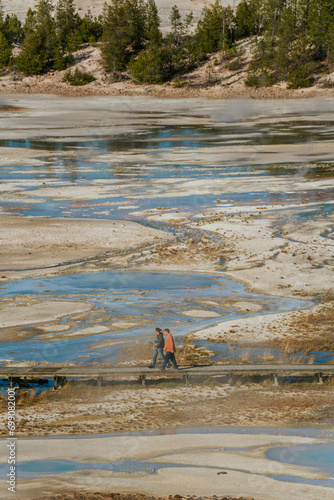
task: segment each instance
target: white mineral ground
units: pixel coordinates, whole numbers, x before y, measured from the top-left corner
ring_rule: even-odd
[[[306,202],[308,193],[315,189],[320,193],[334,186],[333,178],[311,180],[300,175],[290,176],[279,175],[258,177],[255,171],[253,176],[207,178],[203,181],[184,178],[152,179],[148,186],[143,184],[141,193],[132,192],[133,184],[118,180],[64,186],[57,180],[12,180],[0,183],[0,192],[6,202],[41,203],[50,199],[57,201],[70,199],[77,203],[115,197],[130,191],[135,215],[169,223],[184,223],[191,214],[136,210],[136,202],[147,197],[178,197],[190,195],[216,194],[222,198],[230,193],[244,193],[254,189],[254,181],[263,192],[282,193],[290,192],[300,196],[299,203],[264,205],[237,205],[233,203],[218,204],[197,215],[199,220],[193,227],[217,233],[224,239],[225,271],[226,275],[244,283],[260,293],[296,297],[314,298],[334,289],[333,259],[333,238],[321,236],[333,226],[334,219],[332,214],[315,221],[311,216],[308,222],[298,227],[289,223],[289,209],[300,207],[311,210],[321,203],[327,203],[328,199]],[[202,99],[168,100],[168,115],[165,110],[167,101],[137,97],[73,99],[54,96],[24,96],[6,97],[6,104],[17,109],[4,114],[1,134],[4,139],[48,137],[49,141],[67,141],[73,138],[114,136],[147,129],[147,126],[205,124],[215,126],[223,120],[230,122],[232,127],[249,127],[252,136],[251,123],[277,123],[281,120],[294,120],[296,115],[316,116],[316,120],[328,121],[329,131],[332,126],[328,110],[332,108],[331,100],[253,102],[246,99],[238,101],[206,101]],[[3,280],[28,276],[43,276],[60,271],[51,267],[61,265],[64,271],[68,262],[87,260],[104,253],[125,250],[145,244],[163,242],[171,238],[169,234],[130,222],[123,221],[59,219],[9,216],[2,214],[0,230],[0,255]],[[177,159],[178,163],[210,166],[236,163],[241,164],[283,163],[307,161],[331,162],[334,158],[332,142],[324,140],[310,140],[301,148],[296,144],[272,145],[228,145],[200,148],[194,155],[186,149],[176,147],[162,155],[154,153],[154,164],[162,166]],[[152,153],[133,150],[129,153],[98,154],[98,150],[91,149],[86,151],[62,151],[63,156],[79,158],[90,162],[84,167],[94,169],[94,160],[102,163],[130,161],[143,167],[152,160]],[[207,260],[196,250],[187,262],[161,258],[152,259],[146,264],[138,260],[138,270],[168,270],[217,271],[216,262]],[[3,147],[0,165],[26,164],[36,167],[54,156],[54,152],[29,149]],[[278,238],[273,228],[278,222],[284,230]],[[242,320],[242,326],[253,326],[255,319]],[[217,333],[217,327],[212,327],[202,337]],[[301,173],[309,167],[302,164]],[[243,308],[250,310],[255,305]]]
[[[22,271],[52,267],[72,261],[80,261],[93,258],[106,252],[123,251],[150,243],[167,241],[173,237],[165,232],[143,226],[135,222],[125,221],[50,218],[34,217],[23,217],[1,215],[0,238],[0,250],[1,268],[9,278],[12,270],[17,277],[22,276]]]
[[[35,8],[35,0],[7,0],[4,2],[4,14],[16,14],[20,20],[24,19],[29,8]],[[90,0],[75,0],[74,5],[80,16],[83,17],[88,12],[97,17],[102,13],[105,4],[105,0],[94,0],[94,3]],[[182,15],[186,15],[190,12],[194,12],[194,17],[198,20],[199,14],[203,7],[213,2],[205,0],[182,0],[177,2],[177,5]],[[171,10],[174,4],[174,0],[156,0],[156,4],[158,8],[161,21],[163,27],[170,24],[169,19]],[[221,5],[235,5],[241,0],[222,0]],[[52,5],[56,5],[57,0],[51,0]]]
[[[47,304],[43,303],[37,304],[31,304],[28,306],[2,307],[1,313],[0,326],[4,327],[24,325],[29,325],[33,323],[37,323],[57,320],[64,316],[72,314],[83,313],[89,311],[92,307],[91,305],[80,302],[68,301],[62,301],[47,301]]]
[[[250,495],[257,500],[290,498],[299,499],[333,499],[333,489],[273,480],[264,474],[290,475],[316,479],[321,477],[315,470],[269,461],[264,456],[265,449],[276,444],[306,444],[316,440],[292,436],[238,435],[232,434],[219,435],[180,435],[63,440],[19,439],[19,460],[63,459],[102,462],[130,459],[187,464],[185,468],[163,468],[155,475],[147,475],[140,472],[131,474],[101,470],[57,474],[51,478],[21,479],[15,498],[29,498],[72,489],[109,491],[140,492],[161,496],[173,494],[220,495]],[[226,275],[261,293],[309,299],[334,290],[333,255],[333,239],[321,235],[333,227],[334,219],[332,213],[319,220],[311,219],[301,226],[292,226],[286,217],[281,235],[277,237],[273,228],[278,221],[282,223],[278,205],[222,206],[218,204],[199,214],[193,228],[205,229],[223,236],[225,244]],[[168,117],[164,101],[139,98],[134,101],[122,97],[111,102],[108,98],[66,99],[67,107],[63,107],[64,99],[54,96],[19,96],[7,102],[21,109],[6,115],[1,130],[2,138],[66,137],[70,139],[95,136],[97,123],[100,136],[129,133],[149,125],[170,124],[216,124],[222,114],[229,115],[234,126],[245,125],[253,119],[261,120],[261,113],[272,116],[271,121],[294,119],[293,112],[300,112],[303,116],[317,112],[319,120],[330,119],[326,112],[333,104],[329,101],[251,103],[212,103],[201,100],[168,101]],[[166,233],[131,222],[117,221],[33,218],[7,215],[0,215],[0,243],[2,282],[19,277],[49,275],[51,266],[60,265],[63,272],[69,261],[90,259],[112,251],[118,252],[159,242],[160,246],[171,244]],[[332,142],[310,142],[302,151],[294,145],[227,146],[222,150],[214,146],[192,157],[187,150],[175,150],[155,159],[156,164],[171,162],[211,165],[232,163],[255,164],[306,161],[333,161],[334,154]],[[283,177],[256,177],[252,179],[239,176],[206,183],[187,179],[167,180],[154,180],[157,196],[166,198],[198,193],[224,194],[249,191],[253,182],[261,182],[261,190],[274,192],[322,190],[333,185],[333,178],[306,182],[297,177],[293,183]],[[59,200],[70,198],[77,201],[116,196],[117,189],[127,189],[127,185],[104,185],[62,187],[51,181],[46,185],[33,185],[38,191],[29,191],[28,184],[13,180],[0,184],[0,190],[6,201],[39,202],[48,199]],[[285,326],[296,312],[256,316],[225,322],[194,334],[198,338],[221,338],[225,340],[262,341],[285,335]],[[217,273],[217,262],[206,258],[195,249],[190,258],[178,262],[174,257],[164,258],[153,247],[151,263],[138,260],[137,270],[203,270]],[[55,152],[2,148],[0,165],[40,165]],[[57,332],[57,327],[46,323],[67,312],[66,303],[53,301],[43,326],[44,332]],[[22,306],[9,307],[5,304],[1,320],[5,325],[22,324],[23,319],[14,321],[14,313],[22,319]],[[129,160],[143,164],[149,159],[142,151],[133,151],[131,155],[115,153],[113,161]],[[166,221],[187,219],[190,214],[149,214],[139,210],[139,214],[149,215],[152,219]],[[233,305],[241,311],[260,312],[258,305],[246,300],[235,300]],[[89,151],[84,159],[111,162],[111,156]],[[29,309],[29,321],[38,323],[40,310],[38,303]],[[205,313],[191,306],[183,314],[202,317]],[[41,418],[54,418],[53,410],[50,404]],[[82,302],[78,307],[77,314],[84,314],[88,303]],[[140,197],[148,196],[144,189],[142,194],[133,197],[134,211]],[[4,483],[0,498],[9,498]],[[83,333],[93,334],[102,331],[99,327]],[[146,114],[134,117],[133,109]],[[217,475],[225,466],[227,474]],[[69,158],[77,153],[65,153]],[[241,448],[233,452],[226,448]],[[305,206],[302,196],[300,205]]]
[[[199,496],[218,495],[242,495],[260,500],[291,498],[303,500],[310,499],[332,499],[332,489],[324,487],[278,481],[264,475],[274,474],[313,479],[323,479],[323,475],[311,468],[284,464],[265,458],[265,450],[271,446],[284,445],[302,445],[320,442],[316,439],[295,436],[243,435],[230,433],[205,435],[200,434],[118,437],[82,439],[33,440],[20,440],[19,447],[20,461],[49,460],[72,460],[80,462],[105,463],[126,460],[142,460],[155,463],[181,464],[186,467],[172,468],[160,468],[155,476],[141,472],[133,473],[97,470],[62,473],[47,478],[47,483],[41,478],[20,479],[19,487],[15,497],[21,499],[69,490],[119,491],[143,493],[160,496],[194,494]],[[8,498],[3,478],[3,487],[0,494],[0,498]],[[223,475],[218,473],[225,471]]]
[[[17,178],[0,184],[0,191],[5,202],[40,203],[50,200],[59,201],[70,199],[79,204],[94,200],[104,209],[120,204],[111,199],[130,193],[132,203],[132,214],[146,219],[178,224],[189,223],[190,212],[139,210],[137,204],[146,198],[166,198],[193,195],[215,195],[227,198],[230,193],[243,193],[258,189],[264,192],[295,194],[300,201],[292,203],[238,205],[230,202],[218,203],[197,215],[199,221],[191,226],[219,234],[224,239],[225,274],[260,293],[301,298],[313,298],[334,290],[333,256],[334,244],[332,237],[323,238],[322,234],[333,226],[334,218],[332,214],[317,220],[311,218],[300,227],[289,223],[289,210],[298,207],[311,210],[320,204],[328,202],[328,198],[309,202],[306,195],[315,189],[320,193],[334,186],[334,178],[308,179],[301,175],[309,167],[303,162],[300,175],[291,176],[278,175],[258,176],[255,170],[253,175],[198,179],[162,177],[143,184],[139,194],[132,183],[117,179],[98,181],[88,185],[75,183],[66,186],[54,179],[21,180]],[[112,136],[147,130],[147,126],[204,124],[214,126],[223,121],[231,122],[233,127],[249,127],[249,137],[253,137],[251,123],[277,123],[296,119],[296,115],[311,116],[328,123],[328,132],[332,126],[331,119],[332,100],[253,102],[249,100],[212,102],[199,99],[168,100],[168,115],[165,111],[167,100],[137,97],[73,99],[54,96],[24,96],[6,97],[6,104],[18,109],[4,114],[1,134],[4,139],[47,137],[49,141]],[[53,275],[62,272],[93,270],[92,267],[74,268],[71,262],[89,260],[111,252],[127,251],[132,248],[153,244],[150,260],[137,258],[137,269],[145,271],[172,271],[217,272],[217,261],[208,259],[195,247],[191,259],[181,259],[179,249],[176,259],[163,258],[154,248],[154,244],[167,242],[173,238],[170,234],[127,221],[60,219],[12,216],[2,214],[0,230],[0,256],[3,282],[9,279]],[[334,158],[332,142],[314,139],[302,146],[292,144],[258,145],[244,144],[237,146],[227,144],[201,148],[194,155],[184,148],[176,147],[161,153],[131,149],[131,153],[100,153],[93,148],[78,152],[71,150],[61,152],[64,157],[86,161],[85,167],[94,170],[94,162],[120,164],[127,161],[145,168],[152,163],[156,166],[174,163],[213,166],[217,165],[277,163],[287,165],[303,161],[332,162]],[[3,147],[0,165],[24,164],[35,168],[54,157],[54,151]],[[241,321],[238,336],[244,340],[255,340],[252,330],[256,322],[261,322],[264,330],[269,320],[267,315],[234,321],[233,325]],[[231,323],[227,322],[202,332],[196,332],[196,337],[216,337],[223,333],[227,341]],[[255,312],[253,303],[244,303],[241,310]],[[278,238],[274,228],[277,223],[284,229]],[[191,316],[193,307],[182,313]],[[260,340],[269,336],[258,333]],[[206,312],[213,318],[213,310]],[[273,322],[277,320],[277,315],[272,315]]]

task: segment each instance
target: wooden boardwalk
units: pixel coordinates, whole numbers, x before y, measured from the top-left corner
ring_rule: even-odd
[[[155,379],[162,376],[170,378],[181,377],[188,383],[191,376],[215,377],[222,376],[228,376],[230,383],[233,383],[233,376],[252,375],[272,375],[274,383],[277,386],[279,377],[294,376],[318,377],[319,383],[322,383],[322,376],[332,376],[334,373],[334,365],[322,364],[228,364],[230,365],[181,366],[179,370],[169,369],[162,372],[159,368],[150,369],[147,367],[120,367],[83,365],[81,366],[40,366],[30,367],[0,366],[0,377],[9,379],[12,387],[25,379],[34,379],[53,378],[55,382],[55,389],[60,385],[64,385],[68,378],[86,378],[84,379],[96,378],[100,384],[105,379],[130,379],[137,378],[144,386],[146,379]]]

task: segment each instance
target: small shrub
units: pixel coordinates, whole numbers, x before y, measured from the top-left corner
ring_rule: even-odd
[[[74,60],[74,59],[71,53],[65,56],[63,55],[59,52],[57,52],[55,58],[53,66],[53,69],[60,71],[61,71],[66,69],[73,64]]]
[[[288,76],[288,89],[306,88],[311,87],[313,82],[313,78],[310,76],[308,71],[303,64],[302,66],[301,66],[294,70],[289,71]]]
[[[146,50],[141,51],[137,59],[132,59],[129,64],[128,68],[132,74],[134,80],[140,83],[161,84],[165,80],[164,65],[162,54],[160,47],[153,46]]]
[[[231,71],[236,71],[242,68],[243,67],[243,63],[238,59],[235,59],[227,65],[227,69]]]
[[[288,79],[287,77],[288,84],[288,88],[294,89],[301,88],[307,88],[312,86],[314,82],[313,74],[321,69],[320,65],[312,61],[307,61],[309,62],[299,64],[297,67],[291,69],[288,73]]]
[[[214,65],[217,66],[219,65],[218,59],[216,57],[213,62]]]
[[[238,49],[234,44],[233,46],[227,49],[224,54],[224,58],[228,60],[234,59],[234,58],[239,56],[240,54],[239,50]]]
[[[174,87],[177,88],[181,88],[187,85],[187,81],[180,80],[178,77],[177,79],[176,79],[172,82]]]
[[[95,78],[92,74],[83,72],[76,68],[73,74],[70,70],[66,72],[63,78],[63,80],[75,86],[81,86],[90,83],[95,80]]]
[[[334,88],[334,81],[329,79],[330,78],[327,78],[323,80],[322,84],[322,88],[329,89]]]
[[[275,82],[275,75],[267,70],[262,70],[258,72],[250,71],[249,71],[246,79],[245,80],[245,85],[251,87],[265,87],[272,86]]]
[[[253,72],[248,72],[247,76],[245,80],[245,85],[250,87],[254,87],[258,88],[260,86],[260,82],[259,77],[256,73],[252,71]]]

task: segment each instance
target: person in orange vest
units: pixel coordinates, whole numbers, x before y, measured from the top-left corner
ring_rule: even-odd
[[[148,368],[154,368],[156,363],[157,356],[159,355],[164,362],[165,357],[163,353],[164,345],[165,341],[164,339],[163,332],[160,328],[156,328],[155,331],[156,332],[155,347],[154,351],[152,364],[149,365]]]
[[[173,337],[170,332],[168,328],[167,328],[162,332],[166,335],[165,346],[165,350],[166,352],[164,361],[161,370],[164,371],[168,362],[171,361],[173,364],[173,368],[178,370],[179,369],[176,361],[175,356],[176,349]]]

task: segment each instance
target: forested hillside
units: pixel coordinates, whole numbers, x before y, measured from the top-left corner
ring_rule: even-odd
[[[243,0],[235,8],[224,6],[217,0],[211,6],[203,8],[199,21],[194,26],[192,13],[182,16],[176,5],[172,7],[169,17],[170,30],[161,32],[159,12],[154,0],[113,0],[108,2],[99,17],[95,17],[89,12],[82,16],[76,11],[73,0],[59,0],[54,8],[50,0],[38,0],[34,9],[29,9],[23,24],[15,14],[4,16],[3,4],[0,0],[0,66],[3,71],[17,71],[27,75],[45,74],[50,71],[67,69],[65,77],[69,83],[82,85],[95,79],[92,75],[71,71],[73,53],[85,44],[92,44],[101,50],[104,65],[110,76],[110,81],[129,78],[138,83],[160,84],[178,78],[204,64],[215,53],[214,66],[226,61],[231,70],[238,71],[245,63],[245,54],[239,41],[246,39],[251,40],[251,59],[245,84],[249,86],[269,86],[286,80],[290,88],[311,87],[316,75],[324,75],[330,71],[334,62],[334,0]]]

